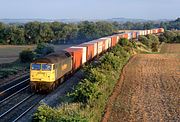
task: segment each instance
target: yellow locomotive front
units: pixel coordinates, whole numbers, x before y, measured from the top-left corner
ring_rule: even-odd
[[[43,93],[49,92],[53,90],[61,83],[63,82],[64,77],[70,73],[72,69],[72,59],[70,55],[70,54],[65,51],[58,51],[60,52],[50,54],[42,58],[40,58],[32,62],[30,66],[30,84],[32,91]]]
[[[46,90],[51,90],[56,79],[55,75],[54,64],[37,63],[36,63],[31,63],[30,70],[30,74],[31,88],[32,90],[37,92],[40,91],[41,91],[45,89]]]
[[[41,63],[43,64],[37,64],[33,63],[31,64],[30,75],[30,80],[36,82],[54,82],[55,80],[55,71],[53,67],[54,67],[54,64],[45,64]]]

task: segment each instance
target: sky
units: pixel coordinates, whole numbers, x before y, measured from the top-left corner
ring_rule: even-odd
[[[179,17],[180,17],[180,0],[0,0],[0,19],[8,18],[13,19],[22,19],[26,18],[31,19],[35,19],[39,18],[44,19],[95,19],[101,19],[118,18],[122,17],[126,18],[149,19],[153,20],[160,19],[175,19]]]

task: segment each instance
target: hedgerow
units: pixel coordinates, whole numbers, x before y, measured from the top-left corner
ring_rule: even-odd
[[[36,112],[33,120],[34,122],[36,121],[47,122],[45,121],[64,122],[88,122],[86,118],[79,115],[80,108],[81,104],[63,104],[60,109],[59,108],[55,109],[54,109],[44,104],[42,104],[38,109],[37,114]]]
[[[160,42],[159,41],[159,37],[153,34],[151,34],[144,36],[140,36],[139,39],[139,41],[146,45],[147,47],[151,48],[153,52],[157,52],[158,51]]]
[[[130,55],[123,47],[118,44],[111,51],[106,53],[102,57],[88,65],[83,68],[84,76],[85,74],[84,79],[82,79],[76,87],[75,87],[73,92],[68,94],[69,99],[73,99],[69,102],[67,106],[62,105],[61,107],[55,108],[54,109],[48,106],[44,105],[40,106],[37,111],[34,115],[34,120],[39,121],[61,121],[66,122],[70,121],[69,118],[73,121],[79,122],[84,121],[96,122],[100,121],[104,111],[108,98],[111,94],[115,85],[119,78],[119,75],[123,66],[125,65],[128,60],[130,56]],[[127,44],[126,46],[132,49],[134,48],[128,46]],[[75,109],[74,109],[73,105],[76,105]],[[128,41],[128,43],[132,43],[130,42]],[[67,111],[68,108],[68,113]]]

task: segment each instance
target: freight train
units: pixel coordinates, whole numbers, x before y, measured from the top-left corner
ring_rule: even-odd
[[[85,63],[91,60],[95,57],[99,55],[103,52],[105,52],[109,49],[115,46],[118,42],[120,38],[135,39],[137,39],[139,35],[156,34],[163,33],[165,29],[161,28],[157,28],[157,29],[146,30],[142,30],[126,31],[122,33],[109,36],[98,39],[80,44],[63,50],[62,51],[50,54],[42,58],[36,60],[30,64],[30,85],[32,90],[36,92],[49,92],[53,90],[60,84],[63,82],[64,78],[79,68]]]

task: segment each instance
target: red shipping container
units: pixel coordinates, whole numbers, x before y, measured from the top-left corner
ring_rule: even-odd
[[[163,33],[164,31],[164,29],[163,28],[159,28],[158,31],[158,33]]]
[[[135,33],[137,32],[133,32],[133,39],[135,39],[137,34]]]
[[[94,52],[93,50],[94,54],[93,57],[95,57],[98,53],[98,44],[99,43],[95,42],[89,41],[91,42],[87,42],[83,44],[93,44],[94,46]]]
[[[124,38],[128,39],[128,33],[124,33],[123,35],[123,39]]]
[[[106,44],[105,39],[99,39],[97,40],[102,42],[102,51],[106,51]]]
[[[156,29],[153,29],[153,34],[156,34],[157,33]]]
[[[73,64],[71,65],[73,66],[73,70],[75,70],[79,68],[82,64],[82,60],[83,50],[82,48],[70,48],[72,47],[64,49],[71,54],[73,62],[72,60]]]
[[[80,46],[85,47],[87,48],[86,56],[86,60],[88,61],[91,60],[94,56],[94,44],[90,43],[84,43],[77,46],[82,47]]]
[[[111,38],[105,37],[99,39],[104,39],[105,46],[105,50],[106,50],[110,47],[110,43],[109,45]]]
[[[97,43],[97,54],[98,54],[102,53],[103,49],[103,41],[97,40],[92,40],[94,41],[90,41],[90,43]]]
[[[117,36],[111,36],[111,47],[115,46],[117,43]]]

